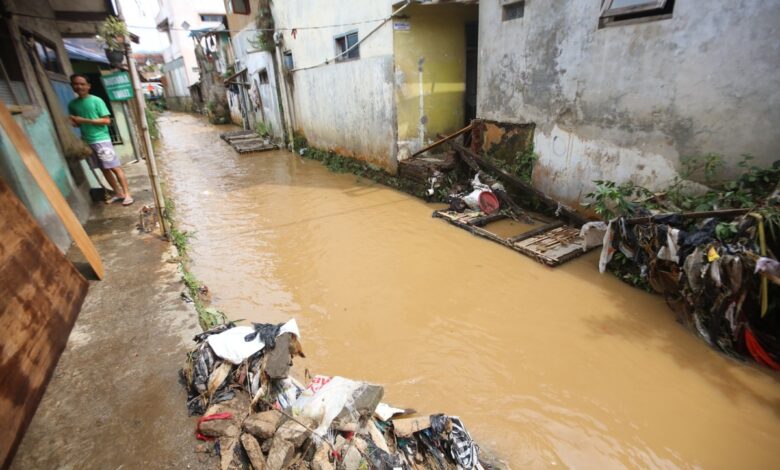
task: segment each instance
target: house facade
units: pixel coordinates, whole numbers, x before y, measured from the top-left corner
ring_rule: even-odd
[[[159,10],[155,19],[158,31],[162,34],[166,46],[163,51],[164,63],[162,67],[167,106],[175,110],[192,110],[192,100],[190,88],[200,80],[198,63],[193,42],[190,36],[192,30],[203,30],[216,27],[223,23],[225,14],[224,6],[221,0],[196,0],[185,2],[170,0],[158,0]]]
[[[705,7],[693,0],[591,0],[575,2],[540,2],[527,0],[463,1],[341,1],[338,7],[318,7],[302,0],[270,3],[276,31],[275,51],[280,63],[282,117],[313,145],[366,161],[393,172],[399,161],[443,134],[459,129],[473,118],[524,130],[526,150],[536,152],[533,185],[555,198],[574,206],[594,187],[593,180],[631,181],[651,189],[660,189],[679,174],[682,158],[715,153],[721,155],[732,173],[745,153],[754,157],[753,163],[766,167],[780,155],[780,143],[772,131],[780,122],[780,75],[777,70],[780,5],[775,1],[734,2],[716,0]]]
[[[0,58],[5,72],[0,77],[0,97],[15,119],[25,132],[60,191],[81,222],[85,221],[89,214],[89,192],[91,175],[84,161],[77,158],[81,143],[68,120],[67,104],[74,96],[68,79],[74,70],[63,41],[63,37],[94,37],[99,26],[106,17],[117,13],[109,4],[101,0],[62,1],[58,0],[1,0],[0,5],[2,16],[0,23]],[[16,194],[52,241],[64,251],[71,243],[68,232],[22,162],[19,154],[6,135],[0,129],[0,176]]]
[[[231,120],[246,129],[260,129],[270,133],[278,140],[282,138],[283,128],[281,97],[277,62],[273,43],[266,47],[259,42],[256,18],[264,2],[251,2],[244,0],[224,0],[234,59],[233,73],[226,81]]]

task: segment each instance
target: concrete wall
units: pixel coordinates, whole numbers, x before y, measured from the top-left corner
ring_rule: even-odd
[[[407,146],[411,152],[418,150],[430,141],[435,140],[438,133],[448,133],[462,128],[464,121],[464,101],[466,70],[466,52],[465,25],[467,21],[476,21],[478,16],[477,5],[413,5],[404,11],[405,18],[395,20],[394,35],[395,63],[395,98],[397,107],[398,147]]]
[[[185,90],[199,80],[198,64],[195,56],[193,39],[189,37],[189,31],[183,29],[181,25],[185,22],[189,24],[189,30],[200,29],[219,26],[219,22],[205,22],[200,19],[200,14],[225,14],[225,8],[222,0],[190,0],[186,1],[166,0],[160,0],[160,9],[156,16],[157,25],[167,19],[171,29],[170,33],[171,39],[170,43],[163,51],[164,60],[166,64],[182,57],[184,62],[183,77],[186,81],[184,86]],[[188,93],[174,96],[188,96]]]
[[[312,145],[333,150],[345,155],[364,160],[394,172],[396,165],[395,157],[396,125],[393,92],[393,44],[392,23],[388,22],[360,44],[360,59],[319,65],[336,55],[335,36],[357,30],[361,40],[382,21],[366,22],[388,17],[391,13],[391,2],[387,0],[359,1],[335,3],[323,0],[290,0],[283,2],[274,2],[273,11],[277,28],[361,23],[343,27],[298,30],[294,39],[289,31],[284,31],[283,50],[292,52],[296,70],[291,73],[291,92],[294,102],[293,115],[295,128],[306,136]]]
[[[478,117],[516,123],[536,123],[535,147],[540,157],[534,172],[534,184],[549,194],[569,202],[581,199],[593,186],[594,179],[628,180],[657,189],[675,176],[680,157],[714,152],[725,156],[733,169],[741,153],[752,154],[761,165],[768,165],[780,155],[780,140],[776,136],[780,121],[780,33],[780,3],[775,0],[676,0],[672,18],[638,24],[615,25],[598,30],[600,1],[526,1],[523,18],[502,22],[500,1],[480,2]]]

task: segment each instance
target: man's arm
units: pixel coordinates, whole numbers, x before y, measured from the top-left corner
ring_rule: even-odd
[[[110,125],[110,116],[104,116],[97,119],[90,119],[79,117],[80,116],[71,115],[70,118],[74,125],[86,124],[97,125]]]

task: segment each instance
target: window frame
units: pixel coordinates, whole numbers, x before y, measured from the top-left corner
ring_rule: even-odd
[[[518,19],[524,18],[525,8],[525,0],[503,0],[501,7],[501,18],[502,22],[512,21]],[[520,15],[518,16],[509,17],[507,13],[512,9],[517,9],[515,8],[520,8]]]
[[[359,31],[356,29],[334,36],[334,44],[336,51],[336,55],[335,62],[343,62],[355,60],[360,60],[360,42]],[[349,38],[354,35],[355,41],[351,49],[349,45]],[[342,51],[339,41],[343,40],[344,48]]]
[[[615,0],[604,0],[601,13],[599,18],[611,18],[617,16],[636,13],[649,12],[655,10],[660,10],[665,7],[668,0],[646,0],[643,4],[625,7],[611,8]]]
[[[32,46],[37,57],[42,67],[46,73],[58,78],[66,77],[65,72],[65,68],[59,52],[55,43],[37,34],[26,30],[22,30],[22,36],[27,42],[32,41]],[[56,70],[48,69],[47,64],[56,63]],[[50,50],[53,54],[53,61],[47,51]],[[41,55],[41,50],[44,53],[45,61]]]
[[[232,14],[249,15],[251,12],[251,2],[248,0],[237,0],[243,2],[243,6],[245,7],[245,11],[238,11],[236,8],[236,0],[227,0],[230,7],[230,12],[228,12]]]
[[[200,20],[203,22],[217,22],[221,23],[224,22],[225,15],[213,13],[199,13]],[[206,19],[210,17],[213,18],[218,18],[216,19]]]

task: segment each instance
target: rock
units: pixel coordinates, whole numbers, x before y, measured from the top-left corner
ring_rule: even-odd
[[[200,432],[204,435],[210,437],[238,437],[239,433],[240,433],[239,428],[232,419],[223,419],[219,420],[215,420],[202,422],[200,425]]]
[[[198,453],[209,453],[210,451],[209,447],[205,444],[201,443],[195,446],[195,452]]]
[[[274,439],[280,438],[292,443],[296,449],[298,448],[304,443],[308,437],[310,432],[307,427],[311,428],[311,421],[304,418],[298,418],[298,420],[307,425],[305,426],[293,420],[288,420],[277,429]]]
[[[229,470],[241,468],[241,459],[236,451],[237,447],[239,441],[237,437],[224,437],[219,439],[220,449],[220,470]]]
[[[261,449],[263,453],[267,455],[269,453],[271,446],[273,442],[271,438],[261,442]]]
[[[266,465],[265,458],[262,452],[260,445],[256,439],[256,438],[249,434],[243,433],[240,439],[243,447],[254,470],[264,470]]]
[[[347,452],[343,456],[343,468],[346,470],[358,470],[362,461],[362,457],[358,449],[353,445],[351,446],[347,446]]]
[[[292,364],[292,357],[290,351],[290,346],[292,333],[284,333],[276,338],[275,347],[266,353],[265,372],[272,379],[280,379],[285,378],[289,375],[289,371]]]
[[[317,450],[311,462],[311,466],[312,470],[334,470],[334,465],[330,461],[330,447],[326,444],[322,443]]]
[[[243,426],[245,431],[262,440],[270,439],[275,433],[281,422],[283,417],[282,413],[277,410],[271,410],[251,415],[244,421]]]
[[[332,423],[338,428],[347,424],[356,422],[357,415],[362,416],[372,416],[383,395],[383,386],[366,383],[362,383],[360,387],[353,393],[351,406],[345,406]]]
[[[272,441],[273,441],[266,460],[266,466],[267,470],[283,470],[289,464],[293,457],[295,452],[295,449],[293,444],[287,440],[275,437]]]

